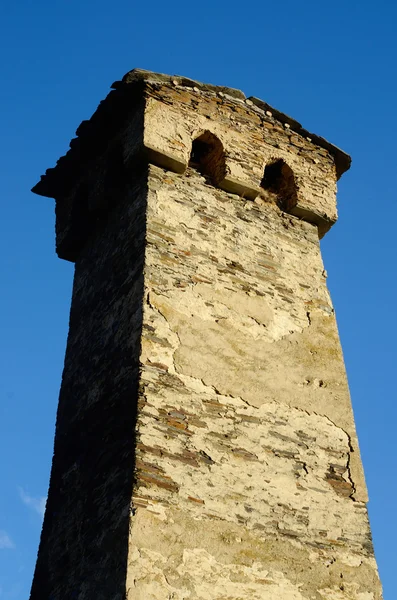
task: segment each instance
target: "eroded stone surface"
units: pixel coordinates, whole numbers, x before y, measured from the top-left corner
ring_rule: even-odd
[[[328,598],[380,598],[365,503],[366,492],[333,308],[328,294],[315,226],[285,215],[272,204],[243,202],[238,197],[212,189],[200,175],[191,170],[181,177],[151,166],[150,173],[142,347],[141,395],[138,418],[137,481],[132,505],[136,512],[131,522],[130,577],[134,579],[128,597],[221,598],[286,598],[291,599]],[[193,543],[189,536],[177,560],[172,551],[161,551],[157,541],[140,547],[142,510],[150,513],[175,546],[174,528],[182,534],[180,519],[188,518],[201,533]],[[269,556],[253,553],[245,567],[234,557],[240,553],[242,535],[253,536],[256,545],[281,544],[285,563],[269,570]],[[337,562],[338,574],[333,578],[313,578],[311,571],[316,563],[325,569]],[[302,575],[291,574],[286,555],[299,551]],[[208,549],[207,534],[220,528],[225,540]]]
[[[69,335],[58,414],[51,482],[31,600],[126,600],[381,600],[381,591],[373,552],[366,506],[367,495],[334,312],[327,288],[318,240],[336,219],[335,181],[348,157],[327,143],[309,139],[300,125],[279,112],[275,117],[264,103],[227,88],[220,89],[187,80],[134,72],[120,83],[90,121],[82,125],[68,155],[38,185],[38,192],[57,197],[57,251],[76,265]],[[217,140],[216,168],[210,170],[192,153],[193,140]],[[284,175],[295,185],[291,196],[288,186],[265,185],[265,166],[282,159]],[[96,123],[106,123],[105,132],[93,132]]]
[[[166,522],[148,510],[138,509],[133,521],[127,585],[127,599],[132,600],[147,598],[153,600],[160,598],[215,600],[254,598],[258,600],[299,600],[331,598],[337,600],[372,600],[379,597],[372,590],[377,587],[377,574],[373,558],[361,557],[351,562],[346,554],[328,549],[313,549],[281,538],[261,537],[239,525],[212,520],[204,531],[202,522],[176,510],[167,510],[168,518]]]
[[[290,134],[278,122],[255,113],[249,106],[202,92],[193,94],[181,88],[164,89],[149,85],[145,113],[144,145],[150,151],[149,157],[154,163],[183,173],[188,164],[193,140],[207,130],[216,135],[225,149],[227,175],[220,187],[254,199],[260,192],[260,186],[266,164],[275,159],[282,159],[291,167],[295,180],[298,202],[295,212],[307,220],[320,224],[322,235],[336,220],[337,216],[335,199],[336,179],[334,159],[327,151],[320,149],[318,154],[313,144],[297,134]]]

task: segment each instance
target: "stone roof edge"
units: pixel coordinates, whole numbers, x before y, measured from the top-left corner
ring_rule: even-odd
[[[111,86],[111,91],[105,99],[101,101],[97,109],[90,119],[82,122],[76,131],[77,138],[71,139],[70,148],[66,154],[59,159],[55,167],[48,169],[39,182],[32,188],[33,192],[44,196],[53,197],[53,186],[56,175],[60,170],[61,180],[65,168],[69,161],[76,163],[72,158],[77,146],[81,145],[82,140],[92,132],[93,121],[99,121],[99,113],[106,112],[102,110],[116,92],[127,88],[129,84],[146,83],[160,83],[176,85],[194,89],[198,91],[212,92],[225,97],[230,101],[246,104],[250,109],[259,110],[281,122],[285,127],[307,139],[312,143],[326,149],[335,159],[337,178],[349,169],[351,164],[351,157],[345,152],[322,137],[314,134],[303,128],[299,122],[274,108],[265,102],[255,97],[246,97],[242,91],[234,88],[203,83],[183,76],[176,75],[172,76],[137,68],[130,71],[119,81],[114,82]]]
[[[332,144],[322,137],[308,131],[297,121],[288,115],[279,111],[267,103],[260,99],[253,96],[248,97],[239,89],[203,83],[183,76],[176,75],[172,76],[136,68],[126,74],[120,82],[114,82],[110,88],[115,89],[124,84],[136,81],[145,81],[172,84],[215,93],[226,96],[230,99],[244,102],[249,105],[253,105],[265,112],[271,112],[273,117],[296,133],[306,138],[314,144],[319,146],[329,151],[335,158],[338,179],[350,168],[351,162],[351,156],[338,147]]]
[[[309,131],[303,127],[299,122],[260,99],[253,96],[248,97],[240,90],[219,85],[214,85],[179,75],[166,75],[143,69],[134,69],[125,74],[123,79],[112,84],[111,88],[116,89],[121,85],[138,81],[150,81],[178,85],[186,87],[196,88],[204,92],[214,92],[218,94],[224,94],[230,99],[239,100],[244,102],[249,105],[253,105],[265,112],[271,112],[273,117],[288,127],[296,133],[310,139],[312,143],[326,150],[335,157],[338,179],[350,168],[351,162],[351,156],[324,138]]]

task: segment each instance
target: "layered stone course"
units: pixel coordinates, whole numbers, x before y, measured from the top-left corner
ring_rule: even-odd
[[[315,226],[285,214],[280,228],[280,213],[274,205],[261,202],[253,203],[215,189],[192,169],[181,177],[151,166],[150,175],[143,326],[137,448],[137,482],[134,492],[129,581],[133,580],[128,597],[220,598],[227,579],[231,599],[250,592],[256,598],[375,598],[376,573],[366,508],[366,493],[333,309],[328,294]],[[222,555],[225,543],[234,556],[230,572],[241,570],[241,558],[247,550],[235,529],[240,527],[249,538],[248,546],[257,548],[258,569],[269,563],[265,546],[271,540],[280,564],[287,544],[299,549],[300,568],[311,576],[291,576],[284,570],[267,571],[267,588],[261,588],[251,563],[233,587],[231,573],[225,575]],[[189,552],[200,551],[195,570],[185,551],[158,552],[156,539],[143,541],[139,529],[154,521],[173,542],[180,537],[179,518],[188,519],[187,529],[201,527],[202,544],[184,539]],[[210,591],[201,591],[202,571],[210,567],[211,573],[217,572]],[[205,543],[207,530],[218,536],[217,549]],[[311,574],[316,567],[326,574],[322,583]]]
[[[136,417],[140,346],[142,323],[143,268],[145,239],[145,222],[147,195],[147,176],[145,172],[123,190],[123,195],[107,220],[100,223],[76,263],[68,341],[58,407],[53,461],[48,498],[39,551],[31,593],[31,599],[49,600],[87,598],[124,600],[130,499],[133,484],[135,447],[134,432]]]
[[[215,184],[224,190],[252,199],[263,192],[261,184],[266,164],[277,159],[284,161],[293,172],[296,201],[289,211],[303,219],[316,224],[321,238],[337,219],[335,198],[336,180],[350,165],[350,157],[322,138],[303,129],[299,123],[256,98],[247,98],[238,90],[204,84],[180,77],[169,77],[137,69],[128,73],[102,103],[89,121],[83,121],[77,130],[78,137],[71,141],[69,153],[59,159],[56,167],[48,170],[32,191],[57,199],[57,252],[62,258],[75,261],[99,214],[108,211],[114,192],[113,188],[121,170],[146,161],[177,172],[185,172],[194,139],[204,132],[212,132],[224,146],[225,177]]]
[[[269,113],[254,109],[254,105],[199,91],[192,93],[178,86],[171,87],[165,92],[164,88],[148,83],[147,90],[148,98],[145,111],[144,145],[152,162],[179,172],[184,172],[188,164],[193,140],[206,131],[213,133],[221,142],[225,151],[226,175],[217,186],[253,200],[261,191],[260,187],[266,164],[275,159],[282,159],[293,170],[297,194],[297,206],[292,208],[293,213],[319,225],[321,237],[337,219],[335,199],[336,182],[334,157],[325,149],[316,147],[306,138],[293,132],[280,123]]]
[[[333,306],[328,291],[318,240],[336,220],[336,180],[351,162],[341,150],[302,129],[301,125],[255,98],[249,99],[237,91],[137,70],[126,75],[90,120],[79,128],[79,135],[66,156],[34,188],[38,193],[56,197],[58,255],[76,263],[69,337],[59,405],[50,490],[31,598],[58,600],[197,600],[382,600],[366,506],[367,495]]]

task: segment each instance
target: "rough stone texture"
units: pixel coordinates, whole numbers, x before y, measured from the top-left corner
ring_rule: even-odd
[[[144,144],[150,154],[155,151],[154,161],[161,166],[183,172],[188,164],[193,139],[207,130],[215,134],[226,150],[226,176],[219,186],[229,191],[241,194],[249,198],[254,198],[259,194],[265,166],[271,159],[283,159],[291,168],[294,174],[297,191],[297,205],[293,210],[298,216],[311,215],[309,219],[322,225],[322,235],[337,218],[335,200],[336,182],[334,161],[327,151],[321,150],[326,156],[313,152],[313,145],[302,137],[290,133],[272,119],[266,120],[245,104],[197,93],[193,98],[191,93],[179,88],[170,89],[167,94],[167,105],[163,101],[164,90],[152,86],[145,110],[145,121]],[[164,161],[158,160],[158,156],[165,157]]]
[[[280,114],[268,116],[269,106],[231,90],[135,70],[115,86],[125,106],[133,98],[127,117],[111,117],[107,144],[83,135],[77,161],[74,147],[34,189],[40,193],[57,197],[57,246],[60,256],[77,261],[69,336],[59,407],[50,490],[31,599],[127,600],[241,600],[381,600],[381,591],[372,547],[366,507],[367,497],[339,339],[318,241],[336,219],[335,186],[344,155],[336,148],[307,140],[299,124]],[[269,186],[274,164],[282,166]],[[99,108],[89,125],[102,119]]]
[[[73,599],[124,600],[130,504],[134,473],[134,442],[142,317],[143,267],[145,239],[145,219],[147,196],[147,177],[145,172],[135,178],[134,185],[124,187],[124,195],[107,220],[99,223],[76,263],[68,341],[58,409],[53,463],[48,498],[31,598],[43,600]]]

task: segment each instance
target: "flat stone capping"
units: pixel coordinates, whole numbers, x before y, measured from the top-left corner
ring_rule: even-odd
[[[131,113],[133,105],[143,101],[143,91],[146,82],[178,86],[226,97],[228,101],[244,104],[247,108],[257,113],[270,114],[284,126],[304,137],[309,138],[310,142],[325,149],[334,157],[337,177],[339,179],[343,173],[349,169],[351,164],[351,157],[343,151],[320,136],[311,133],[302,127],[300,123],[256,97],[247,98],[243,92],[237,89],[204,83],[182,76],[171,76],[135,68],[126,74],[121,81],[116,81],[111,85],[112,90],[100,104],[90,119],[82,122],[76,132],[77,137],[70,142],[70,148],[65,156],[61,157],[54,168],[49,168],[32,190],[36,194],[53,198],[64,194],[83,171],[83,166],[93,161],[105,151],[111,141],[118,133]]]

